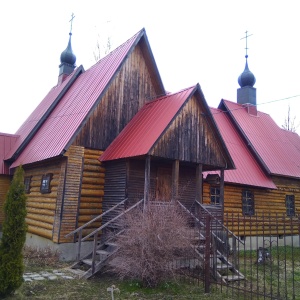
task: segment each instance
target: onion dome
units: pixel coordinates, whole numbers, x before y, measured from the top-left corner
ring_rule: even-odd
[[[241,74],[238,79],[238,82],[241,88],[246,87],[248,86],[253,87],[256,81],[254,74],[250,71],[248,67],[248,63],[247,60],[248,56],[246,54],[246,62],[244,71]]]
[[[71,37],[72,33],[69,33],[70,36],[69,39],[68,45],[66,49],[61,53],[60,60],[62,64],[65,63],[71,65],[75,65],[76,59],[76,57],[72,50],[71,43]]]

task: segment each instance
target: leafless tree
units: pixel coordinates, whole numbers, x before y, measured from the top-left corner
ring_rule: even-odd
[[[299,124],[296,124],[296,116],[293,116],[292,118],[291,114],[290,105],[288,105],[288,112],[287,116],[284,121],[284,125],[283,123],[282,128],[283,128],[290,131],[295,132],[296,132],[296,131],[299,126]]]
[[[98,61],[110,52],[111,48],[111,38],[112,37],[108,36],[106,42],[104,43],[102,43],[102,40],[100,34],[98,34],[98,37],[95,48],[93,52],[94,58],[96,63]]]
[[[162,281],[166,279],[174,278],[175,273],[174,262],[179,259],[180,255],[184,253],[185,256],[192,251],[191,244],[191,239],[186,215],[176,206],[171,204],[153,205],[148,204],[144,211],[140,210],[131,212],[124,218],[122,226],[126,228],[125,233],[119,237],[117,242],[120,248],[115,257],[110,263],[112,270],[119,275],[120,278],[127,278],[139,280],[146,286],[153,287]]]

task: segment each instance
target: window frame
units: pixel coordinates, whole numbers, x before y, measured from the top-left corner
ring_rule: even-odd
[[[244,216],[253,216],[255,213],[254,193],[250,190],[242,190],[242,212]]]
[[[210,204],[213,205],[219,205],[221,204],[220,191],[220,187],[215,185],[211,185],[210,188]],[[217,192],[218,190],[218,194]]]
[[[24,182],[25,192],[26,194],[30,194],[31,184],[31,182],[32,176],[25,176],[24,178]]]
[[[289,194],[285,196],[286,213],[288,217],[294,217],[295,215],[295,195],[291,194]],[[292,205],[292,206],[290,205],[291,203]]]
[[[42,194],[51,193],[51,185],[50,185],[53,175],[52,173],[49,173],[42,175],[40,189],[40,191]]]

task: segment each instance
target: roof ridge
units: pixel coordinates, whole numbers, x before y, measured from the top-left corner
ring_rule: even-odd
[[[157,101],[160,101],[175,95],[183,92],[196,87],[197,85],[198,84],[191,86],[187,88],[182,89],[176,92],[169,92],[164,95],[158,97],[145,104],[145,105],[149,105]]]

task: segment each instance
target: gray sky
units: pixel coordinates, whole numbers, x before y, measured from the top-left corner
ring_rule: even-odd
[[[258,109],[271,115],[280,127],[283,124],[290,104],[292,116],[296,116],[296,121],[300,124],[300,86],[299,81],[300,59],[300,33],[299,2],[295,0],[278,1],[260,0],[245,1],[241,0],[184,0],[159,0],[126,0],[95,1],[63,0],[42,1],[34,0],[0,1],[0,15],[1,45],[0,49],[1,65],[0,132],[14,133],[51,88],[57,83],[60,54],[67,47],[71,13],[75,14],[73,26],[72,47],[77,58],[76,65],[83,65],[86,70],[95,63],[94,54],[97,41],[105,45],[109,36],[114,49],[144,27],[166,90],[174,92],[199,82],[209,106],[217,107],[222,98],[235,102],[238,85],[237,79],[244,69],[245,61],[245,39],[241,40],[247,30],[251,35],[248,40],[249,67],[256,77],[256,84]]]

